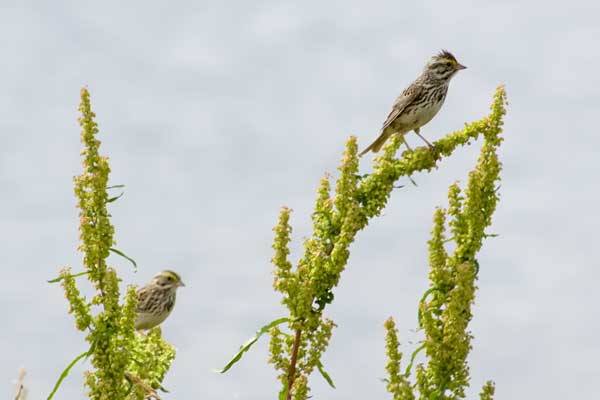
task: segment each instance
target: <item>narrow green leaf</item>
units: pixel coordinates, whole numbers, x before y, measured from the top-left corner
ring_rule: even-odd
[[[287,380],[284,384],[284,386],[281,391],[280,391],[278,396],[278,400],[286,400],[288,392],[288,384]]]
[[[108,189],[120,188],[124,188],[125,186],[124,184],[120,184],[118,185],[109,186],[105,189],[109,190]]]
[[[115,201],[124,195],[124,192],[123,192],[117,196],[109,198],[107,201],[107,203],[110,203]]]
[[[425,349],[426,345],[424,342],[421,346],[420,346],[412,353],[410,361],[405,371],[405,376],[408,377],[410,376],[410,372],[413,366],[414,362],[415,359],[418,353]]]
[[[168,390],[161,385],[159,385],[158,390],[159,390],[165,393],[169,393],[169,390]]]
[[[130,257],[121,251],[115,248],[110,248],[110,251],[119,255],[131,262],[137,270],[137,263]]]
[[[319,371],[323,377],[331,387],[335,389],[336,388],[330,376],[324,369],[322,362],[319,359],[317,362],[317,367]]]
[[[420,329],[422,326],[421,319],[422,321],[422,314],[421,305],[424,304],[428,296],[432,293],[437,290],[440,290],[436,287],[432,287],[426,291],[425,292],[419,302],[418,317],[418,321]]]
[[[52,391],[48,397],[47,400],[51,400],[58,389],[62,382],[67,376],[72,367],[81,359],[88,355],[89,351],[89,350],[85,352],[76,357],[67,367],[62,373],[55,385]]]
[[[51,280],[46,281],[49,283],[55,283],[59,282],[64,279],[64,276],[60,276],[56,278]],[[88,271],[84,271],[76,274],[71,274],[70,276],[74,278],[88,274]]]
[[[90,348],[87,353],[88,354],[85,357],[87,361],[87,358],[93,354],[96,348],[98,341],[97,339],[94,339],[91,344]]]
[[[285,322],[290,322],[289,318],[284,317],[272,321],[262,327],[257,331],[255,336],[251,338],[245,343],[240,347],[240,349],[226,365],[222,369],[218,370],[213,371],[219,373],[224,373],[229,370],[232,366],[240,360],[245,352],[249,350],[252,345],[264,334],[266,333],[272,328]]]
[[[455,237],[453,236],[451,237],[446,239],[441,242],[444,244],[445,244],[452,241],[455,241]]]

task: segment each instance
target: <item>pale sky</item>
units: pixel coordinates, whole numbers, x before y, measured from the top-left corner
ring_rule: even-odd
[[[299,257],[302,238],[310,233],[310,215],[318,181],[325,172],[334,173],[348,135],[357,135],[362,148],[374,139],[396,96],[418,75],[428,58],[444,47],[469,68],[455,76],[442,111],[421,133],[432,141],[486,115],[496,86],[505,83],[510,102],[500,156],[503,163],[501,201],[489,231],[501,235],[486,242],[479,256],[481,266],[471,331],[475,337],[470,358],[473,400],[486,379],[497,382],[497,399],[541,399],[594,398],[598,392],[600,348],[597,343],[600,266],[595,235],[600,225],[597,153],[600,146],[597,123],[600,100],[599,3],[595,1],[544,2],[438,1],[330,1],[128,2],[2,1],[0,5],[0,168],[3,277],[0,306],[4,318],[0,332],[0,398],[10,398],[19,367],[27,368],[31,399],[45,399],[65,365],[87,348],[83,333],[76,331],[60,286],[45,283],[65,265],[81,270],[73,180],[81,168],[77,105],[81,86],[88,85],[100,129],[101,151],[110,157],[113,184],[126,184],[125,195],[111,206],[118,248],[135,258],[141,267],[135,275],[130,264],[116,256],[109,259],[127,283],[143,284],[166,266],[179,272],[188,286],[179,291],[177,307],[163,326],[163,334],[179,351],[164,384],[171,392],[164,399],[262,400],[275,398],[279,389],[273,368],[266,363],[268,338],[264,338],[226,375],[213,374],[259,326],[286,313],[271,286],[272,229],[282,204],[293,208],[294,258]],[[390,399],[380,378],[385,377],[384,320],[391,315],[397,320],[404,351],[408,354],[417,346],[417,303],[427,284],[427,244],[434,207],[446,205],[446,188],[456,180],[464,182],[477,157],[479,142],[459,150],[431,173],[413,176],[420,186],[395,191],[382,217],[373,220],[352,245],[350,261],[326,315],[339,324],[322,362],[338,387],[331,390],[318,374],[311,377],[313,399]],[[82,373],[87,366],[80,365],[67,377],[56,399],[83,399]],[[369,169],[369,156],[360,168]],[[413,134],[408,142],[420,144]]]

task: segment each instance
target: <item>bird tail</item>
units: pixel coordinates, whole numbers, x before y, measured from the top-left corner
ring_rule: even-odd
[[[359,157],[363,157],[362,156],[370,151],[372,151],[375,153],[379,151],[385,142],[386,142],[390,135],[390,133],[382,132],[378,138],[364,150],[359,154]]]

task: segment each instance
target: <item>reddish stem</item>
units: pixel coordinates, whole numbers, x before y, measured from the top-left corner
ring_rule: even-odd
[[[294,341],[292,349],[290,364],[288,371],[288,386],[286,400],[292,400],[292,386],[295,380],[296,368],[297,356],[299,348],[301,336],[301,329],[297,329],[296,332]]]

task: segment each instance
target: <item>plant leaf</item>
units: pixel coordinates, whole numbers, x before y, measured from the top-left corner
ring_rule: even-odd
[[[110,203],[115,201],[124,195],[124,192],[123,192],[117,196],[109,198],[107,201],[107,203]]]
[[[435,291],[439,291],[438,287],[432,287],[425,291],[419,302],[418,317],[418,319],[419,327],[422,328],[422,321],[421,323],[422,318],[422,314],[421,305],[424,304],[427,299],[428,296]]]
[[[278,399],[281,400],[286,400],[287,395],[288,391],[288,385],[287,380],[284,384],[284,386],[280,392],[279,391]]]
[[[59,282],[64,279],[64,276],[60,276],[56,278],[51,280],[46,281],[49,283],[55,283]],[[74,278],[77,277],[82,276],[89,273],[87,272],[89,271],[85,271],[75,274],[71,274],[70,276]]]
[[[412,368],[414,361],[418,353],[422,351],[425,348],[426,344],[424,343],[420,346],[412,353],[410,361],[405,371],[405,376],[408,377],[410,376],[410,372]]]
[[[240,360],[245,352],[249,350],[252,345],[264,334],[266,333],[272,328],[285,322],[289,322],[291,320],[287,317],[283,317],[272,321],[262,327],[257,331],[255,336],[251,338],[245,343],[240,347],[240,349],[226,365],[222,369],[213,371],[220,373],[224,373],[229,370],[232,366]]]
[[[158,390],[159,390],[165,393],[169,393],[169,390],[168,390],[161,385],[159,385]]]
[[[48,397],[47,400],[51,400],[58,389],[62,382],[67,376],[72,367],[81,359],[88,355],[90,352],[90,350],[88,350],[76,357],[67,367],[62,373],[55,385],[52,391]]]
[[[121,251],[115,248],[110,248],[110,251],[119,255],[131,262],[137,270],[137,264],[134,259],[131,258]]]
[[[331,387],[335,389],[336,388],[330,376],[324,369],[322,362],[319,359],[316,366],[323,377]]]

